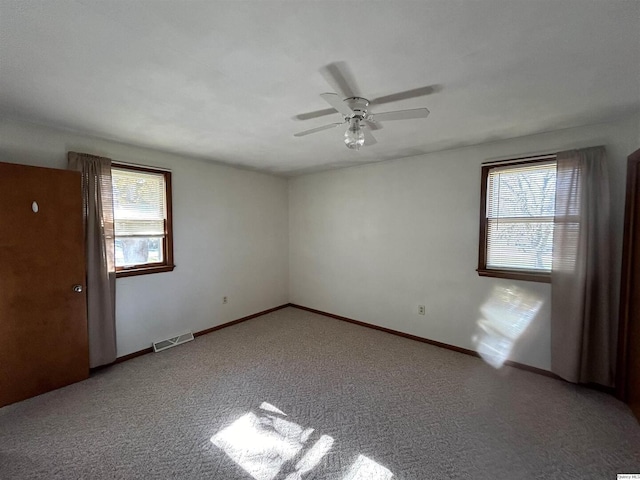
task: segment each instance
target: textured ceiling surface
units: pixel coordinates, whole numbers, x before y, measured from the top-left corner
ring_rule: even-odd
[[[281,174],[291,174],[416,155],[432,151],[609,120],[640,110],[640,2],[609,0],[477,0],[359,2],[193,1],[0,0],[0,115],[51,125],[118,141]],[[342,120],[338,114],[300,121],[295,116],[329,107],[319,95],[332,90],[320,69],[337,61],[349,66],[358,93],[370,99],[421,87],[434,86],[430,95],[373,106],[373,112],[426,107],[432,112],[427,119],[386,122],[374,133],[379,143],[352,152],[343,145],[343,127],[297,138],[293,133]]]

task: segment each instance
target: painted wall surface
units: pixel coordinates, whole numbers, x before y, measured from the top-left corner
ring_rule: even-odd
[[[197,331],[291,301],[295,303],[470,349],[480,306],[497,286],[517,285],[545,300],[542,310],[513,353],[512,360],[541,368],[549,369],[549,285],[478,277],[475,271],[477,265],[480,180],[480,164],[485,161],[604,144],[610,155],[613,214],[612,236],[615,259],[615,279],[619,278],[626,156],[640,146],[640,116],[617,122],[565,130],[365,166],[348,168],[286,179],[16,121],[0,119],[0,161],[58,168],[66,167],[66,152],[72,150],[108,156],[116,160],[172,169],[175,258],[177,268],[173,272],[117,279],[118,354],[122,356],[149,346],[150,342],[188,330]],[[419,303],[427,306],[426,316],[416,314]],[[220,301],[225,294],[231,301],[225,306]]]
[[[480,171],[482,162],[605,144],[609,155],[612,192],[612,235],[615,263],[615,278],[619,279],[626,165],[626,156],[640,146],[637,142],[640,119],[636,116],[618,122],[564,130],[404,159],[307,175],[291,179],[289,184],[290,226],[290,302],[465,348],[475,349],[472,342],[480,307],[490,296],[494,287],[516,285],[542,299],[544,303],[537,317],[519,341],[511,356],[512,360],[543,369],[550,369],[549,284],[479,277],[476,272],[478,258]],[[417,315],[419,304],[426,305],[426,316]]]
[[[175,270],[170,272],[117,279],[117,339],[119,356],[149,347],[151,342],[189,330],[198,331],[286,303],[288,299],[288,213],[287,180],[283,178],[182,157],[166,153],[130,146],[20,122],[0,120],[0,161],[56,168],[66,168],[66,151],[77,151],[107,156],[117,161],[167,168],[172,170]],[[222,296],[229,296],[229,304],[222,305]]]

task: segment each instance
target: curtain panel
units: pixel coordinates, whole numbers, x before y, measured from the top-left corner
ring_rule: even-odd
[[[595,383],[605,386],[613,386],[615,358],[615,323],[612,310],[611,267],[610,196],[605,147],[594,147],[586,149],[560,152],[557,156],[556,205],[554,224],[553,258],[551,278],[551,370],[562,378],[575,383]]]
[[[68,152],[68,168],[82,173],[83,209],[86,258],[87,309],[90,367],[96,367],[114,362],[116,358],[115,295],[115,260],[113,194],[111,176],[111,159],[80,153]]]

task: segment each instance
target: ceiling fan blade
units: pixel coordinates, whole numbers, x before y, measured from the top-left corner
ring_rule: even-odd
[[[362,128],[362,131],[364,135],[364,146],[369,146],[377,143],[377,141],[373,135],[371,134],[370,129],[365,127],[366,128]]]
[[[372,121],[363,120],[365,124],[369,130],[373,131],[382,129],[383,128],[382,124],[377,123]]]
[[[331,93],[324,93],[320,96],[332,106],[339,112],[344,115],[349,116],[353,115],[353,111],[343,101],[337,94]]]
[[[370,105],[383,104],[417,97],[429,95],[441,91],[443,87],[440,85],[434,84],[436,85],[427,86],[405,91],[394,94],[389,95],[376,98],[370,101]]]
[[[426,118],[429,114],[429,110],[425,108],[419,108],[417,109],[413,109],[396,111],[386,112],[378,114],[373,114],[367,119],[375,121],[381,121],[400,120],[409,119]]]
[[[359,96],[359,92],[353,76],[345,62],[334,62],[321,68],[320,71],[325,79],[334,90],[344,98]]]
[[[307,120],[324,116],[337,113],[339,112],[333,108],[329,108],[327,109],[319,110],[296,115],[294,118],[298,120]]]
[[[294,134],[295,137],[299,137],[304,136],[325,130],[327,130],[344,124],[346,122],[343,122],[339,123],[334,123],[311,129],[301,132]]]

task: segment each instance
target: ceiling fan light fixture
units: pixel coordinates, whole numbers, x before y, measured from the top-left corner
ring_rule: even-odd
[[[345,137],[344,141],[347,148],[355,150],[359,150],[360,147],[364,145],[364,134],[361,128],[359,118],[351,118],[349,122],[349,127],[345,133]]]
[[[372,102],[356,93],[357,89],[353,85],[350,73],[344,62],[335,62],[320,69],[328,82],[338,93],[327,92],[320,95],[332,108],[296,116],[300,120],[313,118],[327,114],[339,113],[343,121],[313,128],[294,134],[296,138],[330,129],[348,122],[349,126],[344,135],[344,142],[348,149],[358,150],[363,146],[375,145],[377,141],[370,131],[380,129],[379,122],[425,118],[429,115],[429,110],[425,108],[419,108],[385,112],[377,114],[369,112],[369,107]],[[427,95],[439,90],[438,86],[431,86],[418,88],[394,94],[376,98],[373,102],[377,104],[387,103]]]

